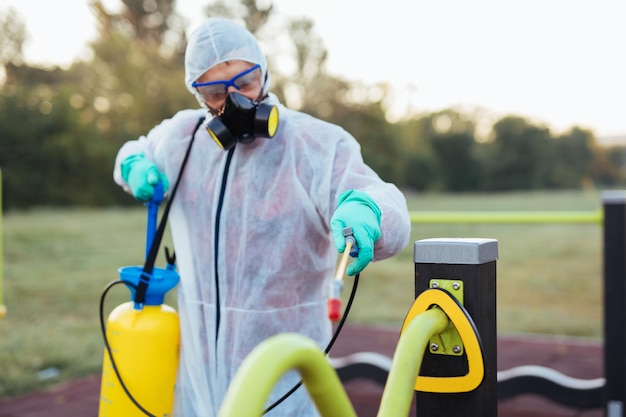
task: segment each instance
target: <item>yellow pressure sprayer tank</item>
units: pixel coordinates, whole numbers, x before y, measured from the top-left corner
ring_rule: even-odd
[[[107,322],[103,329],[105,348],[102,373],[99,417],[120,417],[149,416],[170,417],[172,413],[179,356],[180,334],[178,315],[175,309],[163,303],[165,294],[177,285],[179,278],[174,265],[168,261],[167,269],[154,267],[148,275],[143,266],[127,266],[119,269],[120,279],[108,285],[106,292],[114,284],[122,282],[131,290],[131,301],[119,305],[109,314]],[[156,219],[156,210],[149,214],[148,240],[151,244],[151,214]],[[137,293],[146,290],[141,304],[137,302]],[[103,316],[101,299],[101,322]]]

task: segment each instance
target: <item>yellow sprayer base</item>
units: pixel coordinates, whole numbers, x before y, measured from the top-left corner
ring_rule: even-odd
[[[163,417],[172,415],[173,404],[180,345],[180,331],[177,311],[167,305],[145,306],[140,310],[135,310],[132,302],[127,302],[115,308],[109,316],[106,331],[108,342],[111,348],[114,360],[123,382],[136,401],[152,415]],[[146,417],[144,413],[129,399],[114,371],[108,354],[105,348],[102,375],[99,417]]]

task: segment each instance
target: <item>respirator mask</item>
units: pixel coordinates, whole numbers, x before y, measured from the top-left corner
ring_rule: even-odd
[[[253,142],[256,137],[272,138],[276,133],[278,126],[278,110],[276,106],[266,103],[251,100],[239,93],[233,91],[229,93],[222,109],[205,125],[208,132],[218,145],[225,150],[231,149],[238,142],[246,144]]]

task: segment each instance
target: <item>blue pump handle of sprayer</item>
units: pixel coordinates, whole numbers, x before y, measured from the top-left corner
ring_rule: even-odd
[[[157,227],[158,209],[160,205],[164,198],[164,189],[163,184],[160,180],[154,187],[153,197],[146,204],[148,208],[147,230],[146,243],[146,250],[145,255],[146,259],[148,258],[154,237],[156,235]]]
[[[127,283],[128,287],[131,292],[131,300],[135,300],[135,295],[136,289],[140,282],[149,278],[147,288],[143,305],[151,305],[153,306],[162,304],[166,293],[177,285],[179,280],[179,276],[172,264],[166,268],[154,267],[150,276],[146,277],[143,266],[128,266],[119,268],[119,272],[121,280]],[[148,213],[146,245],[146,258],[147,260],[157,229],[158,208],[164,197],[164,190],[163,185],[160,181],[155,187],[153,196],[151,200],[145,204],[148,208]],[[143,306],[135,303],[134,309],[139,310]]]

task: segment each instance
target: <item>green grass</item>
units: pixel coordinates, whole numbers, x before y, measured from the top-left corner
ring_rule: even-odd
[[[7,213],[3,218],[4,276],[4,300],[9,312],[0,324],[0,398],[13,396],[52,385],[62,381],[100,372],[103,350],[98,318],[98,306],[102,290],[107,283],[118,278],[117,267],[142,264],[144,255],[146,211],[141,207],[131,209],[75,210],[39,210]],[[435,237],[475,237],[496,238],[499,243],[497,290],[498,332],[503,333],[517,332],[554,334],[595,338],[602,338],[602,231],[599,225],[562,225],[417,224],[412,227],[411,243],[393,259],[371,264],[361,275],[358,293],[348,321],[355,323],[387,324],[399,327],[413,300],[413,241]],[[407,195],[410,210],[439,210],[598,210],[602,205],[597,192],[536,193]],[[106,311],[129,299],[128,290],[117,286],[107,300]],[[37,372],[54,367],[61,372],[57,377],[41,380]],[[175,306],[175,295],[172,291],[165,302]],[[349,278],[343,296],[347,297],[352,282]],[[168,236],[164,244],[172,247]]]

